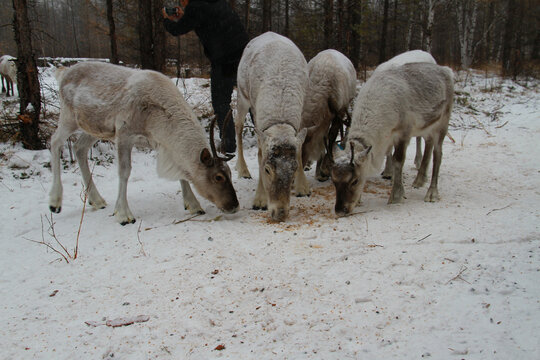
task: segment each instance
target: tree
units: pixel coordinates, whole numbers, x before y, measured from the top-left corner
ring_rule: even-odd
[[[333,20],[334,14],[334,0],[325,0],[324,3],[324,48],[332,48],[333,38],[332,40],[334,24]]]
[[[461,66],[467,69],[472,65],[474,53],[476,47],[474,41],[478,16],[478,2],[475,0],[457,0],[455,6],[457,25],[460,47],[460,60]]]
[[[379,63],[382,63],[386,61],[386,43],[388,27],[388,18],[389,4],[389,0],[384,0],[383,21],[380,40],[379,61]]]
[[[152,19],[152,7],[151,0],[138,0],[139,20],[139,27],[138,27],[140,51],[140,58],[142,69],[155,69],[152,47],[153,42]]]
[[[262,3],[263,9],[262,15],[263,13],[262,20],[262,32],[271,31],[272,27],[272,18],[271,7],[272,3],[271,0],[263,0]]]
[[[110,45],[111,53],[110,59],[111,63],[115,64],[119,64],[117,45],[116,32],[116,28],[114,19],[113,14],[113,0],[106,0],[106,11],[109,28]]]
[[[17,80],[20,102],[20,113],[18,117],[20,126],[21,139],[25,148],[34,150],[43,149],[44,147],[39,135],[39,120],[41,108],[41,98],[38,71],[36,64],[32,46],[32,37],[30,23],[28,17],[28,13],[26,0],[13,0],[14,18],[13,23],[18,52],[17,57]]]
[[[349,15],[349,26],[350,44],[348,50],[348,56],[355,67],[357,69],[359,64],[360,48],[360,44],[359,27],[361,23],[361,0],[347,0],[347,7]]]
[[[504,75],[508,75],[511,70],[511,57],[514,47],[515,38],[515,33],[514,24],[517,7],[517,0],[507,0],[507,8],[506,19],[504,29],[503,45],[502,54],[502,66]]]
[[[163,0],[153,0],[153,30],[152,47],[154,62],[154,70],[163,72],[165,70],[166,60],[166,51],[165,47],[166,41],[166,34],[165,29],[162,23],[162,10],[164,2]]]

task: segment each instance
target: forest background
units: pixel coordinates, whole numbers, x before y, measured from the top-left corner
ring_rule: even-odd
[[[291,38],[301,49],[308,60],[320,51],[329,48],[337,49],[349,57],[360,73],[404,51],[420,49],[430,52],[438,62],[456,68],[485,67],[494,68],[514,77],[521,75],[535,75],[540,51],[540,1],[535,0],[228,0],[243,21],[251,38],[270,30]],[[193,32],[186,36],[174,37],[166,34],[162,24],[161,7],[179,5],[176,0],[26,0],[34,50],[36,57],[110,58],[113,63],[122,62],[167,72],[170,66],[177,64],[205,73],[208,64],[198,40]],[[0,53],[16,55],[17,51],[13,33],[13,1],[2,1],[0,7]]]

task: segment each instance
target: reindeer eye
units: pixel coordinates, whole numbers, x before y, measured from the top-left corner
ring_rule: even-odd
[[[225,177],[223,175],[219,174],[218,173],[215,177],[215,181],[218,183],[222,183],[225,182]]]
[[[358,179],[355,179],[355,180],[351,182],[351,186],[356,186],[358,183]]]
[[[270,168],[267,166],[265,166],[265,170],[266,174],[270,175],[271,171],[270,173]]]

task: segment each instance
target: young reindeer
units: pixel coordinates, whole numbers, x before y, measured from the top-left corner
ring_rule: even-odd
[[[3,55],[0,59],[0,73],[2,80],[2,92],[6,92],[6,96],[9,97],[10,95],[10,89],[11,91],[11,96],[14,96],[14,86],[17,82],[17,70],[15,62],[15,58],[9,55]],[[5,86],[3,85],[5,81]]]
[[[154,71],[136,70],[110,64],[88,62],[57,70],[56,75],[59,86],[61,108],[58,128],[51,139],[51,166],[53,173],[53,183],[49,201],[51,212],[61,212],[62,188],[60,176],[60,148],[69,136],[78,130],[84,131],[75,144],[75,153],[88,194],[89,203],[95,208],[103,208],[106,204],[94,184],[88,165],[87,152],[98,139],[115,140],[118,153],[119,189],[114,214],[118,222],[123,225],[135,222],[135,218],[129,208],[127,200],[127,184],[131,169],[131,151],[137,137],[145,137],[158,151],[157,171],[160,176],[171,179],[180,179],[185,207],[192,213],[204,213],[189,184],[193,183],[198,192],[225,212],[235,212],[238,207],[238,201],[231,180],[230,170],[226,163],[227,159],[218,157],[213,142],[209,146],[205,131],[174,84],[166,76]]]
[[[303,171],[301,164],[301,149],[307,130],[299,131],[306,88],[308,80],[307,65],[304,56],[292,41],[272,32],[267,32],[251,40],[245,49],[238,68],[238,115],[235,122],[236,128],[238,151],[237,169],[240,177],[251,177],[247,168],[243,154],[242,131],[246,115],[250,108],[254,117],[255,129],[258,139],[259,181],[253,205],[254,210],[269,208],[273,221],[282,221],[288,218],[291,186],[297,171]]]
[[[345,55],[335,50],[324,50],[311,59],[308,64],[309,83],[306,93],[302,116],[301,128],[307,128],[307,135],[302,148],[302,164],[303,168],[309,161],[317,161],[316,172],[316,178],[320,181],[326,181],[330,174],[332,151],[325,152],[325,147],[334,143],[338,132],[342,127],[343,119],[348,112],[348,107],[356,92],[356,72],[352,63]],[[296,186],[310,187],[303,171],[299,171],[295,182]]]
[[[412,50],[397,55],[376,67],[375,72],[384,70],[393,67],[397,67],[409,63],[415,63],[422,62],[436,64],[436,61],[430,53],[420,50]],[[391,178],[393,169],[392,164],[392,147],[386,157],[385,167],[382,174],[383,178],[389,179]],[[416,137],[416,153],[414,161],[416,168],[419,169],[421,165],[422,157],[421,137]]]
[[[394,146],[392,188],[388,203],[397,203],[402,201],[404,194],[402,179],[402,170],[407,146],[412,136],[422,136],[426,142],[425,154],[413,186],[422,187],[427,177],[427,171],[432,151],[434,152],[432,180],[424,201],[433,202],[440,200],[437,186],[442,154],[442,144],[447,132],[453,101],[453,71],[449,68],[427,63],[412,63],[375,72],[361,89],[356,100],[345,150],[337,158],[332,170],[332,180],[336,189],[336,198],[335,211],[337,216],[348,215],[360,200],[366,177],[378,171],[390,147]]]

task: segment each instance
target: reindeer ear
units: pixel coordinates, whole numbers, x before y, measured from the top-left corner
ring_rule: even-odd
[[[214,164],[214,159],[211,154],[209,150],[206,148],[205,148],[201,151],[200,155],[200,159],[201,163],[205,165],[207,167],[212,167]]]
[[[356,155],[355,158],[355,162],[358,163],[362,163],[366,161],[369,154],[371,152],[372,146],[369,146],[361,152]]]
[[[307,128],[303,128],[298,132],[297,137],[299,141],[299,142],[301,146],[304,142],[308,133],[308,129]]]

